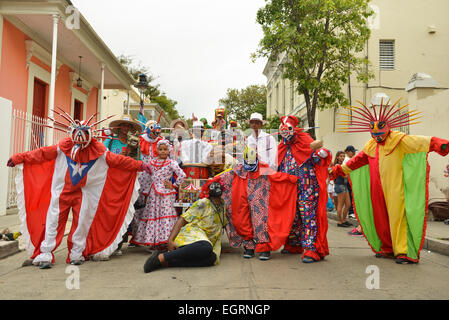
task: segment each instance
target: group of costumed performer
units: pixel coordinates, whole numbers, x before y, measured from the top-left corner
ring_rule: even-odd
[[[278,148],[279,171],[275,172],[268,165],[260,160],[254,147],[249,145],[244,152],[244,163],[235,167],[232,171],[227,171],[213,179],[221,182],[226,186],[223,196],[226,206],[226,211],[229,223],[226,228],[231,247],[238,247],[243,244],[245,258],[252,258],[258,251],[260,260],[270,260],[270,252],[284,246],[283,253],[304,253],[301,260],[306,263],[319,261],[329,254],[327,239],[327,191],[326,182],[331,155],[330,151],[322,148],[322,141],[315,141],[302,129],[297,127],[299,122],[295,116],[281,117],[280,135],[283,139]]]
[[[298,177],[297,190],[296,212],[289,236],[286,240],[282,253],[303,253],[302,261],[308,263],[319,261],[329,254],[327,239],[327,186],[328,168],[332,157],[329,150],[322,148],[322,142],[318,140],[314,141],[310,135],[298,127],[299,122],[297,118],[293,116],[282,117],[279,132],[282,138],[278,148],[278,155],[279,171]]]
[[[345,132],[370,132],[372,137],[358,154],[343,165],[333,166],[331,176],[349,175],[354,197],[353,201],[356,213],[364,235],[377,257],[390,257],[395,258],[398,264],[419,263],[420,254],[425,238],[429,175],[430,168],[427,159],[429,152],[436,152],[445,157],[449,152],[449,141],[434,137],[411,135],[391,130],[406,125],[413,124],[419,113],[414,110],[400,114],[401,110],[408,106],[396,107],[399,101],[392,105],[383,105],[383,100],[377,113],[374,105],[371,110],[361,103],[362,107],[347,107],[354,112],[348,116],[350,120],[342,122],[345,126]]]
[[[68,250],[67,263],[78,265],[91,257],[110,255],[116,250],[134,215],[133,203],[137,199],[139,185],[137,181],[137,172],[150,169],[140,161],[109,152],[104,145],[96,140],[92,127],[109,118],[90,124],[95,115],[86,121],[73,120],[67,113],[54,111],[69,122],[69,126],[51,119],[55,123],[66,127],[72,135],[62,140],[56,145],[45,147],[32,151],[13,155],[8,161],[8,167],[17,166],[20,170],[16,177],[16,184],[18,196],[17,202],[21,221],[21,231],[33,264],[43,269],[50,268],[55,261],[54,252],[61,243],[70,209],[73,215],[72,226],[67,238]]]

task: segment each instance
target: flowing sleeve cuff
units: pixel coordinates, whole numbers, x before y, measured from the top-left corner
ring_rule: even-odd
[[[449,141],[447,140],[435,137],[432,137],[431,140],[430,144],[429,151],[430,152],[434,151],[443,156],[445,156],[449,154]]]

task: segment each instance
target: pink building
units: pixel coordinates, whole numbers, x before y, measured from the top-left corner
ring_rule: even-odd
[[[4,139],[5,131],[9,130],[10,144],[2,147],[9,148],[10,153],[0,158],[0,163],[5,163],[10,154],[56,143],[62,135],[59,130],[43,128],[46,116],[61,120],[60,115],[54,115],[52,110],[58,106],[75,118],[86,119],[97,112],[101,115],[103,89],[129,89],[135,81],[85,19],[68,0],[0,1],[0,109],[5,118],[0,120],[0,130]],[[4,190],[0,190],[0,215],[3,210],[2,195]],[[78,78],[83,81],[80,87],[77,82]]]

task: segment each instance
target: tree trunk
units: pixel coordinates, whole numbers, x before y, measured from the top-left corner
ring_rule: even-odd
[[[315,124],[315,116],[316,106],[312,104],[310,98],[310,94],[308,90],[304,90],[303,93],[305,99],[307,112],[308,127],[312,129],[307,130],[307,131],[311,136],[314,139],[316,139],[315,128],[314,130]]]

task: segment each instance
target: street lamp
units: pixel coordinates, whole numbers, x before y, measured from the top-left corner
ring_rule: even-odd
[[[78,88],[82,88],[81,70],[81,62],[82,56],[79,56],[80,60],[79,65],[79,78],[77,80],[77,86]]]
[[[147,77],[143,72],[140,76],[139,74],[139,81],[137,84],[133,85],[139,90],[140,94],[140,114],[144,115],[143,108],[144,110],[144,106],[145,92],[149,87]]]

